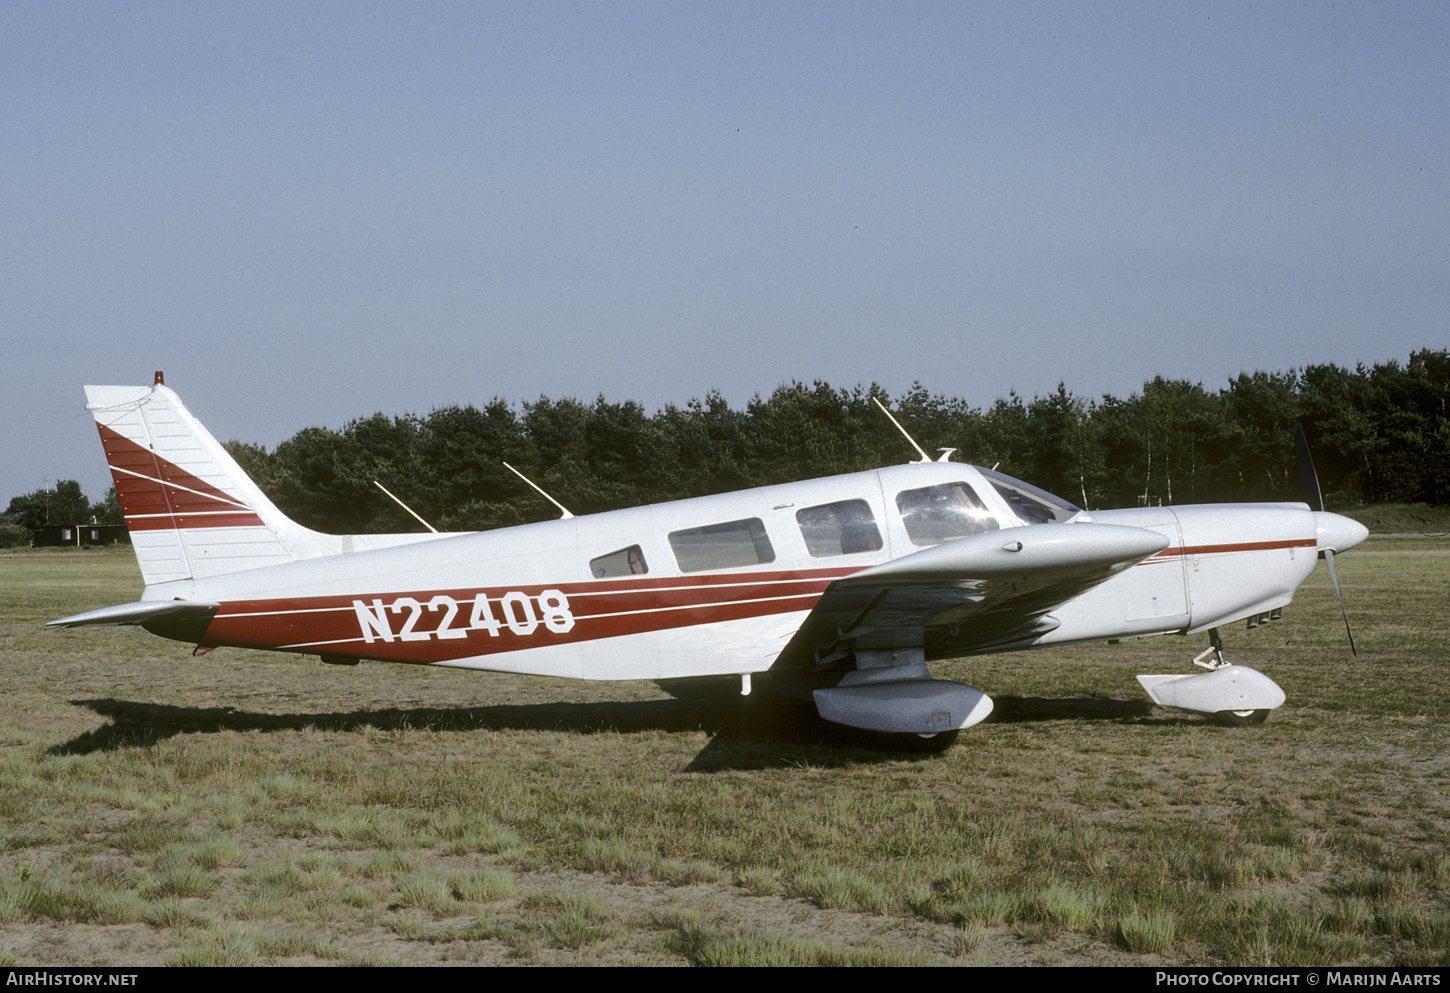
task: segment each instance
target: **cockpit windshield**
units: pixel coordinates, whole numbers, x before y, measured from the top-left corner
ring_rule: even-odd
[[[980,471],[1009,505],[1018,518],[1028,524],[1053,523],[1062,523],[1081,512],[1080,508],[1046,491],[1017,479],[995,471],[978,467]]]
[[[924,546],[933,545],[999,528],[999,524],[982,501],[966,482],[955,482],[905,491],[898,494],[896,501],[904,525],[913,544]]]

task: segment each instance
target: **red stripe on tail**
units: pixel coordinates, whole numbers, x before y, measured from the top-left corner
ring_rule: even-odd
[[[227,494],[106,426],[97,424],[129,532],[228,527],[264,527],[264,522],[253,510]]]

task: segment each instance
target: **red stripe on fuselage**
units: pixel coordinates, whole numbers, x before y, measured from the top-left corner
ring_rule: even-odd
[[[1166,548],[1153,557],[1162,557],[1245,552],[1307,547],[1317,547],[1317,541],[1314,537],[1305,539],[1295,539],[1198,545]]]
[[[426,663],[688,627],[811,609],[832,580],[858,571],[847,569],[684,577],[493,588],[389,592],[357,595],[238,601],[225,602],[208,627],[202,644],[348,655],[392,661]],[[551,630],[548,623],[552,592],[564,595],[568,602],[569,631]],[[496,635],[485,626],[471,627],[477,596],[486,596]],[[513,593],[528,598],[527,608],[515,596],[511,605],[504,602]],[[557,627],[562,621],[556,607],[553,619]],[[414,640],[404,640],[404,627]]]

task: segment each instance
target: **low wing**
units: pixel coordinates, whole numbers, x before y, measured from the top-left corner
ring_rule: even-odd
[[[1050,611],[1167,547],[1169,539],[1155,531],[1116,525],[1083,523],[1035,525],[988,532],[930,547],[832,582],[775,664],[775,668],[821,668],[850,651],[922,650],[927,659],[967,653],[1030,638],[1058,626]]]

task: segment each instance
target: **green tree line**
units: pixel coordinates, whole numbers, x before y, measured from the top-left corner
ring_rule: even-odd
[[[1393,501],[1450,504],[1450,352],[1422,350],[1400,361],[1352,369],[1320,364],[1293,371],[1242,373],[1214,393],[1190,381],[1155,378],[1127,398],[1083,399],[1060,384],[1054,392],[1027,401],[1014,392],[983,409],[916,385],[896,398],[877,386],[837,389],[823,382],[787,384],[734,410],[718,393],[651,413],[635,402],[540,398],[517,407],[505,402],[438,408],[425,416],[373,414],[334,429],[308,427],[272,449],[231,441],[226,447],[285,513],[307,526],[334,533],[408,531],[420,526],[373,484],[378,481],[441,530],[479,530],[557,517],[556,511],[505,467],[509,462],[578,514],[880,467],[918,457],[871,400],[885,403],[928,454],[954,447],[956,460],[996,467],[1092,509],[1143,504],[1301,499],[1291,427],[1301,421],[1309,438],[1326,500],[1338,507]],[[58,523],[57,513],[118,520],[114,492],[102,504],[87,506],[77,484],[65,480],[56,489],[14,498],[0,524]]]
[[[1301,499],[1291,427],[1301,421],[1312,445],[1322,488],[1334,506],[1392,501],[1450,503],[1450,352],[1423,350],[1407,360],[1351,369],[1322,364],[1284,373],[1243,373],[1215,393],[1188,381],[1156,378],[1127,398],[1078,398],[1061,383],[1055,392],[1026,401],[1014,392],[985,409],[917,386],[894,398],[878,386],[837,389],[823,382],[787,384],[734,410],[718,393],[650,413],[637,403],[543,398],[517,408],[497,398],[483,407],[450,405],[424,416],[372,414],[337,429],[307,428],[270,451],[233,442],[228,447],[284,512],[318,530],[372,532],[416,529],[418,525],[373,485],[376,479],[441,530],[480,530],[558,516],[504,465],[513,465],[577,514],[874,468],[917,457],[870,399],[880,399],[930,455],[951,446],[958,460],[993,466],[1094,509],[1142,504]]]

